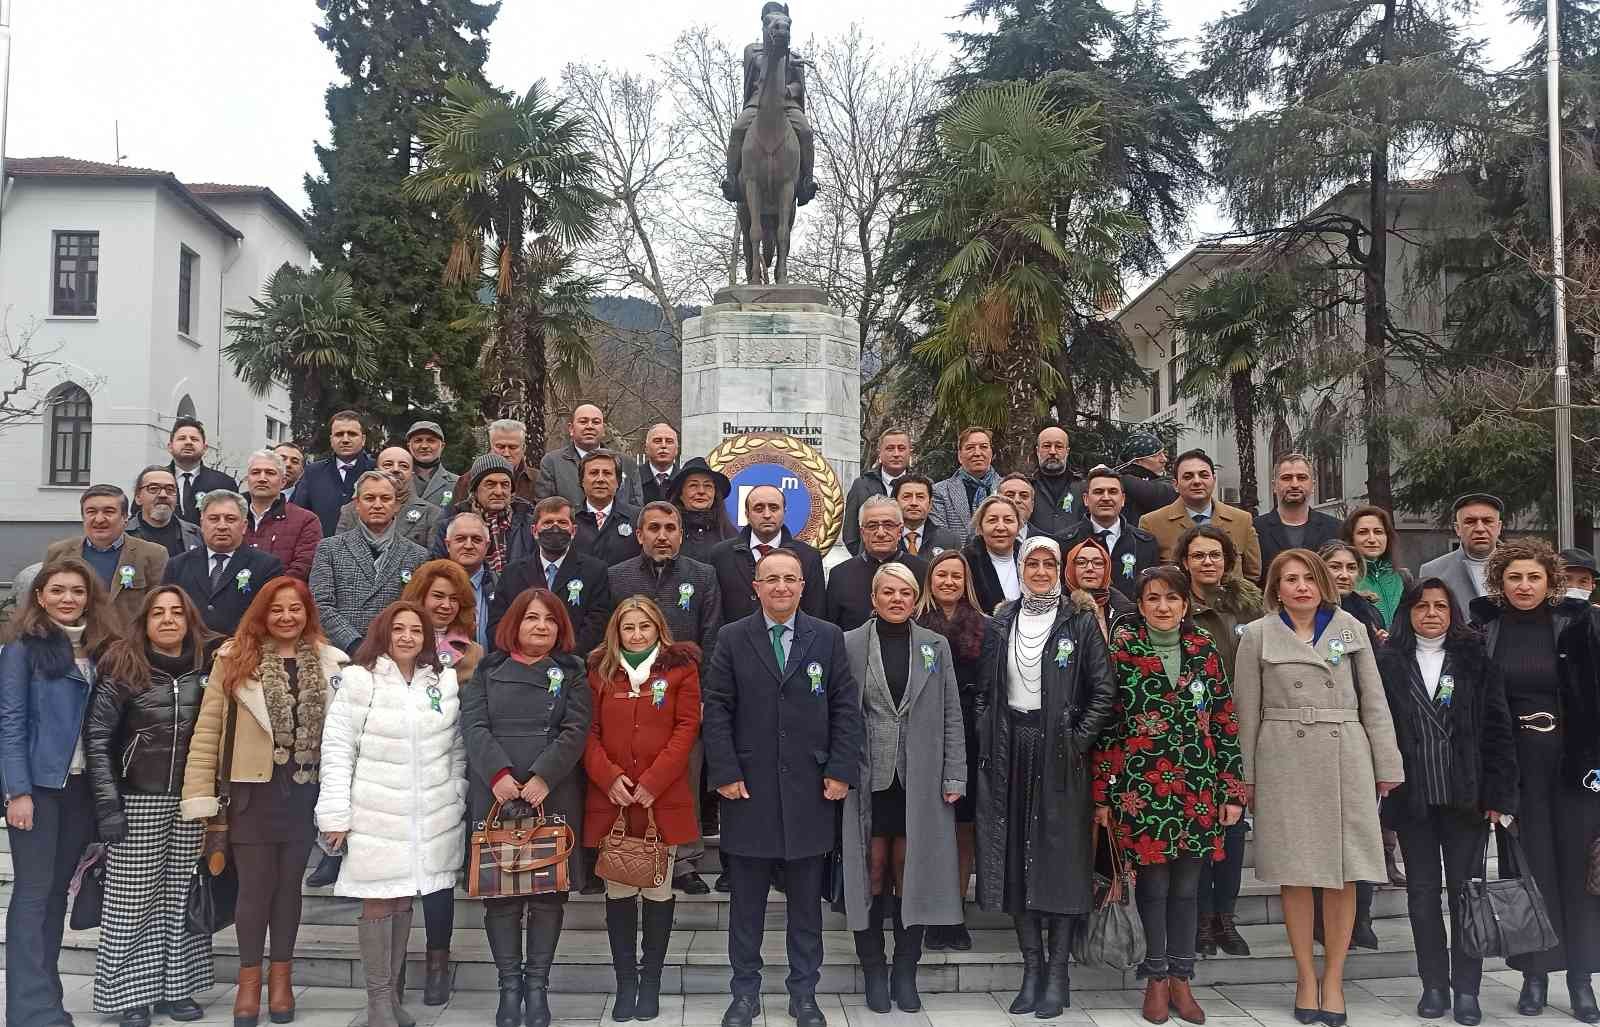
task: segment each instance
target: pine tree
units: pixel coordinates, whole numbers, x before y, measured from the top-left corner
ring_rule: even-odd
[[[459,75],[481,81],[488,50],[487,33],[501,5],[473,0],[316,0],[325,17],[317,36],[334,54],[344,80],[327,89],[326,106],[331,128],[330,145],[315,148],[323,174],[306,178],[315,257],[325,267],[345,271],[353,283],[357,303],[387,324],[386,341],[375,352],[376,373],[370,378],[341,377],[326,389],[318,419],[342,405],[358,406],[398,436],[414,418],[425,413],[442,421],[452,444],[445,453],[451,465],[471,459],[469,429],[479,424],[477,366],[484,333],[464,330],[476,301],[474,282],[445,283],[444,272],[452,241],[441,206],[402,194],[401,184],[420,161],[419,124],[424,112],[441,101],[445,83]]]

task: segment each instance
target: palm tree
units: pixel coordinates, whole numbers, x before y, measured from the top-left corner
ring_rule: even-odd
[[[1214,429],[1232,419],[1240,469],[1240,498],[1243,509],[1255,511],[1258,500],[1254,434],[1259,419],[1286,413],[1293,398],[1298,396],[1303,360],[1300,342],[1305,306],[1298,281],[1286,272],[1234,269],[1187,289],[1181,294],[1169,322],[1173,337],[1182,339],[1186,348],[1178,391],[1191,401],[1188,408],[1203,426]]]
[[[1061,111],[1041,85],[1007,84],[977,88],[961,95],[941,118],[931,157],[915,185],[918,201],[905,233],[910,244],[953,250],[937,273],[936,326],[913,350],[940,368],[935,405],[954,423],[983,423],[996,428],[1000,463],[1022,467],[1031,455],[1031,425],[1064,384],[1054,362],[1069,335],[1115,305],[1120,296],[1119,256],[1142,228],[1138,219],[1119,209],[1098,185],[1099,115],[1094,107]]]
[[[352,280],[345,272],[334,270],[302,270],[286,262],[263,285],[264,298],[251,297],[251,311],[227,310],[229,342],[222,349],[238,376],[256,396],[265,395],[275,381],[288,380],[291,398],[291,426],[296,440],[313,439],[328,405],[326,398],[357,381],[369,381],[378,373],[373,353],[387,329],[382,321],[355,302]]]
[[[459,77],[446,84],[444,101],[421,119],[422,167],[406,180],[402,189],[416,198],[449,206],[456,237],[445,272],[447,282],[473,281],[482,273],[493,278],[497,344],[520,355],[530,452],[543,451],[549,364],[546,347],[553,341],[541,305],[543,294],[530,288],[530,255],[554,249],[566,252],[599,236],[603,223],[600,212],[610,202],[597,188],[596,158],[585,148],[589,125],[581,116],[569,115],[565,102],[552,97],[541,80],[520,98]]]

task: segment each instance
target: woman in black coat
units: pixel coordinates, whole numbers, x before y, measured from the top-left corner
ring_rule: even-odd
[[[1564,969],[1573,1017],[1587,1023],[1600,1023],[1591,977],[1600,967],[1600,896],[1588,894],[1585,882],[1589,845],[1600,831],[1600,722],[1600,612],[1582,600],[1564,598],[1564,567],[1559,557],[1542,541],[1527,538],[1500,543],[1485,568],[1488,594],[1472,601],[1472,618],[1484,627],[1489,658],[1502,674],[1507,703],[1514,727],[1519,775],[1517,834],[1560,941],[1553,948],[1511,957],[1507,963],[1525,976],[1517,1010],[1525,1016],[1539,1015],[1548,1001],[1548,973]]]
[[[974,512],[971,524],[972,538],[962,551],[967,560],[972,576],[972,587],[981,612],[988,614],[997,609],[999,604],[1018,598],[1021,560],[1017,552],[1016,540],[1022,523],[1020,512],[1009,499],[997,495],[985,498]]]
[[[711,469],[703,458],[697,457],[684,462],[676,474],[666,484],[665,499],[678,507],[682,516],[683,538],[680,555],[709,564],[711,551],[721,542],[738,535],[738,529],[731,521],[726,510],[726,502],[731,490],[731,483],[725,475]]]
[[[976,823],[978,899],[981,909],[1011,913],[1023,959],[1023,984],[1010,1012],[1034,1012],[1039,1019],[1058,1016],[1069,1000],[1069,952],[1077,919],[1091,910],[1094,861],[1091,840],[1092,797],[1088,755],[1113,714],[1116,696],[1106,644],[1094,608],[1081,609],[1062,597],[1060,549],[1053,539],[1038,535],[1024,542],[1020,555],[1022,599],[1002,605],[988,626],[981,656],[982,696],[977,714],[980,753]],[[1048,926],[1050,943],[1047,963],[1044,938]]]
[[[530,814],[528,806],[542,806],[546,817],[562,816],[580,839],[585,783],[579,768],[590,728],[592,701],[582,660],[573,653],[574,633],[563,603],[546,589],[528,589],[517,597],[497,627],[494,654],[485,658],[461,696],[462,722],[469,767],[469,824],[476,828],[498,801],[506,818]],[[500,993],[495,1027],[549,1027],[548,981],[564,918],[566,892],[485,900],[484,927],[498,972]],[[582,887],[582,860],[568,859],[570,888]],[[527,914],[525,971],[522,946],[524,910]]]
[[[1388,644],[1378,651],[1377,660],[1405,769],[1405,781],[1386,797],[1379,812],[1384,826],[1396,830],[1408,870],[1407,901],[1423,992],[1416,1011],[1423,1018],[1441,1018],[1453,1005],[1456,1022],[1470,1026],[1482,1023],[1478,995],[1482,963],[1462,953],[1455,905],[1452,901],[1450,938],[1456,943],[1448,948],[1440,903],[1442,884],[1452,898],[1475,869],[1486,842],[1485,822],[1516,811],[1518,771],[1512,725],[1499,670],[1489,661],[1480,637],[1465,625],[1444,581],[1430,577],[1408,588],[1401,598]]]
[[[149,1025],[152,1006],[160,1002],[173,1019],[191,1020],[204,1014],[192,996],[214,985],[211,936],[190,934],[185,927],[185,887],[201,851],[204,822],[182,820],[178,814],[188,752],[212,659],[214,639],[183,589],[166,585],[148,594],[127,638],[112,645],[100,665],[85,732],[85,751],[100,838],[109,844],[94,980],[95,1011],[120,1014],[123,1027]]]

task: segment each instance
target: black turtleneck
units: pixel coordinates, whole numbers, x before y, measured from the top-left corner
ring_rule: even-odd
[[[146,648],[147,659],[153,670],[166,674],[175,679],[195,670],[195,654],[193,641],[189,639],[178,656],[169,656],[160,652],[147,643]]]
[[[897,707],[901,704],[907,687],[910,664],[910,621],[894,624],[880,618],[877,621],[877,633],[880,655],[887,683],[894,702]]]
[[[158,528],[146,521],[141,521],[136,530],[129,534],[135,534],[143,540],[162,545],[167,549],[169,556],[179,556],[185,551],[180,519],[175,513],[166,526]]]
[[[1513,715],[1541,712],[1556,713],[1559,700],[1559,673],[1554,641],[1551,606],[1543,603],[1531,611],[1522,611],[1506,605],[1500,613],[1500,624],[1495,649],[1495,661],[1502,670],[1508,704]]]

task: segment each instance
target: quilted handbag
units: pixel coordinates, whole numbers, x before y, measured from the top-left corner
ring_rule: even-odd
[[[1520,842],[1514,834],[1496,827],[1504,842],[1502,853],[1510,856],[1514,867],[1502,867],[1502,876],[1509,870],[1521,876],[1503,876],[1498,880],[1487,880],[1488,839],[1476,874],[1462,884],[1458,897],[1462,952],[1472,958],[1508,957],[1552,948],[1559,942],[1537,883],[1527,867]]]
[[[69,889],[71,904],[69,923],[71,929],[77,931],[97,928],[101,925],[107,853],[105,845],[96,843],[89,846],[80,860]]]
[[[484,820],[475,825],[470,844],[468,874],[468,894],[473,897],[505,898],[565,892],[569,890],[569,858],[575,846],[575,834],[562,815],[546,816],[541,803],[532,817],[501,820],[501,802],[496,800]]]
[[[1072,956],[1080,964],[1104,966],[1123,972],[1131,971],[1145,959],[1146,949],[1142,925],[1134,906],[1129,900],[1131,874],[1118,845],[1109,831],[1103,833],[1097,823],[1093,829],[1093,845],[1097,850],[1101,836],[1105,838],[1110,852],[1110,876],[1096,874],[1094,907],[1084,919],[1073,941]]]
[[[668,858],[668,849],[660,840],[652,808],[646,810],[648,821],[644,838],[627,835],[625,809],[620,810],[612,829],[601,842],[595,867],[595,874],[605,881],[643,889],[660,887],[669,879],[671,868]]]

